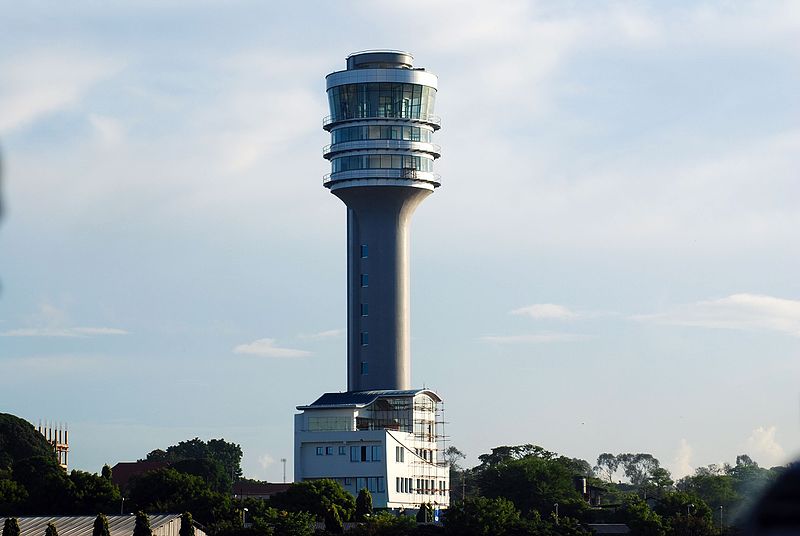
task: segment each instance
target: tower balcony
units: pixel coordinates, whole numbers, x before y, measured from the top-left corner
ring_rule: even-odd
[[[335,126],[346,123],[351,123],[392,120],[393,121],[411,123],[422,123],[430,126],[435,130],[441,129],[441,117],[429,114],[420,114],[415,117],[399,114],[395,116],[385,115],[377,115],[363,116],[349,115],[344,117],[328,116],[323,119],[323,129],[329,131]]]
[[[323,157],[329,159],[339,153],[351,151],[372,150],[380,150],[417,151],[431,154],[435,158],[441,157],[441,146],[437,144],[432,143],[401,140],[357,140],[326,145],[323,149]]]
[[[323,180],[323,185],[328,188],[332,188],[334,184],[344,186],[386,186],[390,185],[399,186],[420,186],[431,189],[441,186],[441,178],[439,174],[411,169],[363,169],[337,172],[324,175]]]

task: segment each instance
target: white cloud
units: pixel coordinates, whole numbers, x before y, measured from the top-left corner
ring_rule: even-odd
[[[271,338],[263,338],[249,343],[238,345],[232,351],[237,354],[244,354],[278,358],[293,358],[310,356],[311,352],[303,350],[287,348],[283,348],[275,346],[276,340]]]
[[[97,335],[126,335],[130,333],[124,329],[105,327],[40,327],[36,328],[23,328],[8,330],[4,332],[0,333],[0,336],[11,337],[69,337],[82,338]]]
[[[786,463],[786,453],[783,447],[779,444],[775,438],[776,432],[776,426],[765,427],[761,426],[753,430],[747,440],[747,449],[752,458],[756,460],[763,460],[763,465],[770,466]]]
[[[265,470],[275,463],[275,459],[268,454],[269,453],[265,453],[258,457],[258,463],[262,470]]]
[[[776,331],[800,337],[800,301],[755,294],[742,293],[715,300],[702,301],[682,306],[668,312],[643,315],[637,315],[632,318],[638,321],[669,325],[690,326],[746,330],[758,329]]]
[[[90,56],[76,52],[57,52],[49,51],[30,51],[16,54],[14,58],[0,63],[0,71],[4,72],[0,84],[0,133],[4,133],[29,123],[44,115],[73,105],[88,91],[91,86],[119,70],[119,64],[96,56]]]
[[[511,311],[510,314],[528,316],[535,319],[574,319],[579,315],[564,306],[555,304],[533,304],[531,305],[522,307]]]
[[[675,480],[694,473],[694,469],[691,464],[691,461],[693,450],[685,438],[682,438],[678,449],[673,460],[671,473]]]
[[[308,335],[301,335],[299,338],[316,340],[338,338],[343,334],[343,330],[339,329],[330,329],[332,330],[327,330]]]
[[[498,344],[543,343],[572,341],[583,338],[584,335],[563,333],[539,333],[535,334],[529,334],[505,336],[486,336],[480,337],[481,341]]]
[[[123,140],[125,136],[125,131],[120,122],[116,119],[108,116],[93,113],[88,116],[89,122],[95,130],[101,144],[109,146],[117,144]]]

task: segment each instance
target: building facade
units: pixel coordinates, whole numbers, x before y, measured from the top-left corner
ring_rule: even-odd
[[[434,74],[413,66],[413,57],[407,52],[381,50],[355,53],[347,58],[347,68],[325,77],[331,114],[323,122],[323,128],[331,134],[331,144],[325,147],[322,155],[331,162],[331,173],[324,177],[323,185],[347,205],[347,392],[327,393],[309,405],[299,406],[295,421],[295,481],[333,477],[354,495],[364,488],[371,490],[375,507],[416,509],[422,502],[445,508],[449,501],[449,470],[443,457],[443,400],[431,390],[411,388],[410,328],[409,229],[414,209],[441,184],[432,164],[440,155],[440,147],[432,142],[433,135],[440,127],[440,120],[433,114],[439,79]]]

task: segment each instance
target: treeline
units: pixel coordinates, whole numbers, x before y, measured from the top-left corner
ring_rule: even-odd
[[[114,484],[110,467],[104,466],[99,475],[76,470],[68,473],[58,466],[48,443],[27,423],[15,417],[0,414],[0,517],[27,515],[88,515],[120,513],[124,495],[124,512],[190,512],[211,536],[311,536],[317,523],[328,533],[342,533],[346,524],[350,535],[390,536],[444,534],[450,536],[591,535],[589,525],[597,523],[625,523],[634,536],[712,536],[735,533],[750,502],[786,468],[763,469],[747,455],[738,456],[734,464],[704,467],[676,482],[654,456],[644,453],[600,454],[595,464],[555,453],[535,445],[501,446],[479,457],[479,464],[469,469],[460,465],[465,455],[452,446],[446,453],[451,466],[451,508],[444,512],[443,524],[432,524],[432,505],[423,505],[412,515],[373,511],[371,497],[366,489],[355,499],[332,479],[296,483],[269,500],[232,498],[231,483],[241,475],[241,447],[220,439],[206,442],[196,438],[147,454],[146,460],[168,462],[168,466],[133,477],[122,491]]]

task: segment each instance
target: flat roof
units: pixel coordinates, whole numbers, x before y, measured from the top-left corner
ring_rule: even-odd
[[[421,393],[427,394],[437,402],[441,402],[441,398],[433,391],[426,389],[413,389],[411,390],[377,390],[325,393],[312,403],[308,405],[301,406],[297,406],[298,410],[312,409],[365,407],[371,404],[379,398],[394,398],[413,397]]]

